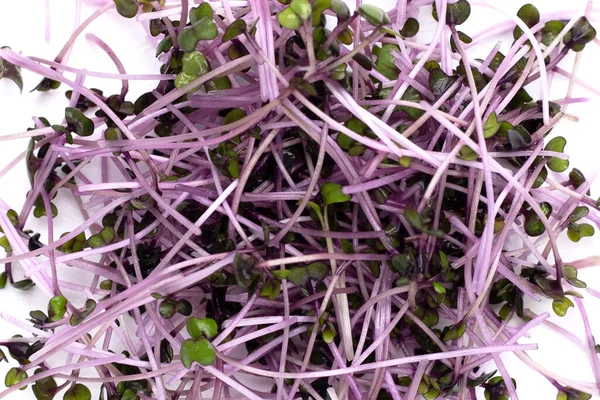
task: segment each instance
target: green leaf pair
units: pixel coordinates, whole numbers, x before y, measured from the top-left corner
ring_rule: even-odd
[[[570,265],[564,265],[563,270],[563,276],[566,281],[573,286],[577,288],[586,288],[587,284],[584,282],[578,279],[578,273],[577,269]]]
[[[190,302],[184,299],[177,300],[169,296],[169,297],[164,298],[164,300],[160,302],[158,309],[160,316],[167,319],[172,317],[176,312],[183,315],[188,316],[192,313],[192,306]]]
[[[45,377],[37,380],[32,386],[32,390],[37,400],[52,400],[59,390],[57,383],[53,377]],[[38,374],[43,372],[43,370],[38,368],[34,371],[34,376]]]
[[[541,235],[545,232],[545,228],[540,218],[534,211],[530,210],[526,210],[524,213],[525,217],[524,227],[525,231],[529,236],[536,237]],[[547,218],[552,214],[552,206],[546,202],[541,202],[539,206]]]
[[[282,27],[291,30],[295,30],[299,29],[304,21],[311,17],[312,11],[312,7],[308,0],[292,0],[289,6],[280,12],[277,16],[278,21]]]
[[[247,26],[246,22],[242,19],[238,19],[231,23],[225,31],[222,38],[223,43],[233,39],[247,31]]]
[[[192,51],[183,55],[181,62],[181,72],[177,74],[175,81],[176,88],[180,88],[185,86],[212,70],[210,64],[204,55],[197,51]],[[231,81],[226,77],[219,78],[213,79],[204,84],[204,87],[207,92],[214,90],[226,90],[231,88]]]
[[[564,172],[569,166],[569,160],[553,157],[549,157],[547,164],[548,168],[555,172]],[[566,145],[566,139],[563,137],[556,137],[549,142],[545,147],[545,150],[550,151],[563,153]]]
[[[136,16],[138,12],[139,8],[139,4],[138,4],[137,0],[113,0],[116,6],[117,12],[122,16],[126,18],[132,18]]]
[[[59,250],[64,252],[64,253],[68,254],[76,252],[81,251],[85,248],[86,244],[86,239],[85,232],[82,232],[75,237],[71,239],[61,246],[60,245]],[[61,235],[61,238],[67,235],[68,233],[67,231]]]
[[[594,235],[595,231],[594,227],[590,224],[586,223],[577,224],[573,223],[569,223],[567,231],[567,235],[571,241],[575,242],[579,242],[582,238],[586,237],[590,237]]]
[[[517,15],[530,29],[540,22],[540,13],[534,5],[530,4],[526,4],[521,7],[517,13]],[[517,26],[513,32],[513,36],[515,40],[523,35],[522,29]]]
[[[217,26],[212,19],[212,17],[204,16],[192,23],[192,25],[188,26],[181,30],[178,36],[178,43],[181,50],[185,52],[190,52],[195,51],[198,42],[202,40],[211,40],[216,38],[218,34]]]
[[[87,239],[87,243],[89,247],[93,248],[99,248],[111,244],[114,240],[116,236],[114,228],[110,227],[105,227],[97,234],[92,235]]]
[[[326,207],[332,204],[343,203],[347,202],[351,200],[352,196],[345,194],[342,190],[342,185],[330,182],[326,182],[321,185],[320,191],[323,201],[324,206]]]
[[[12,367],[7,373],[5,377],[5,387],[9,387],[13,386],[17,384],[28,377],[26,372],[22,369],[20,368]],[[21,390],[25,390],[26,386],[23,387],[19,389]]]
[[[455,76],[450,76],[443,72],[442,68],[435,68],[430,71],[429,78],[429,86],[435,97],[439,97],[447,91],[457,79]]]
[[[567,47],[571,48],[573,51],[578,52],[583,50],[585,46],[596,38],[596,30],[589,22],[586,17],[581,17],[576,23],[573,27],[564,37],[563,41]]]
[[[312,23],[313,27],[315,27],[322,23],[323,19],[322,16],[323,12],[327,9],[331,9],[337,16],[341,20],[347,20],[350,16],[350,12],[348,7],[343,0],[315,0],[312,7]]]
[[[186,329],[192,338],[184,341],[180,350],[180,355],[182,363],[186,368],[190,369],[194,361],[204,366],[212,365],[216,358],[215,350],[208,339],[212,339],[217,335],[218,329],[217,323],[213,319],[209,318],[200,319],[193,317],[186,322]]]
[[[467,327],[465,323],[460,323],[458,324],[453,326],[449,328],[446,332],[443,337],[443,341],[446,342],[453,340],[457,340],[461,338],[464,334],[466,331]]]
[[[261,291],[260,296],[269,299],[267,300],[272,300],[276,298],[279,294],[281,290],[281,284],[279,280],[273,279],[269,279],[265,281],[265,282]]]
[[[552,305],[553,310],[555,314],[561,317],[565,316],[568,311],[569,308],[574,307],[574,303],[568,298],[565,296],[561,297],[563,298],[553,300]]]
[[[41,204],[36,204],[33,211],[33,216],[36,218],[40,218],[47,215],[47,211],[43,203]],[[58,210],[54,203],[50,202],[51,212],[51,214],[53,218],[57,216],[58,214]]]
[[[317,262],[304,267],[298,267],[282,271],[275,271],[280,273],[275,275],[281,279],[286,279],[291,282],[300,287],[305,287],[312,280],[317,282],[321,282],[329,274],[330,268],[323,263]]]
[[[68,390],[64,395],[63,400],[91,400],[91,392],[85,385],[77,383]]]
[[[185,368],[191,368],[193,363],[196,362],[203,366],[208,366],[213,364],[216,359],[216,355],[212,345],[207,339],[186,339],[182,344],[180,351],[181,362]]]
[[[355,140],[341,132],[337,134],[336,139],[337,144],[351,156],[358,156],[362,155],[366,151],[366,147]],[[360,135],[364,136],[368,126],[361,121],[357,118],[351,118],[344,124],[347,128]]]
[[[87,117],[79,110],[77,108],[67,107],[65,110],[65,116],[67,124],[67,129],[72,132],[80,136],[88,137],[94,133],[94,124],[92,120]]]
[[[392,23],[389,17],[385,11],[375,6],[367,4],[364,4],[359,7],[358,12],[367,22],[374,26],[381,26],[386,25]]]
[[[451,25],[460,25],[464,23],[469,17],[471,12],[471,8],[470,3],[466,0],[459,0],[452,4],[448,3],[446,13],[446,24]],[[432,13],[433,17],[437,22],[439,20],[436,5],[434,1]]]

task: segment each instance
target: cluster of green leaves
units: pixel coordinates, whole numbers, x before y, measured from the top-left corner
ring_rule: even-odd
[[[59,392],[67,388],[62,397],[63,400],[91,400],[91,391],[84,385],[80,383],[74,383],[70,386],[64,385],[59,386],[53,377],[49,376],[36,379],[31,388],[36,400],[52,400],[57,396]],[[29,357],[43,348],[43,343],[38,341],[30,345],[24,342],[13,342],[4,344],[7,348],[11,357],[17,361],[20,365],[19,367],[12,367],[6,372],[4,383],[7,388],[18,384],[29,377],[24,367],[29,363]],[[56,304],[64,302],[56,300],[58,296],[51,300],[52,307],[62,309],[62,306]],[[32,378],[46,371],[41,368],[36,368],[33,372]],[[0,361],[8,361],[4,352],[0,349]],[[21,338],[20,334],[13,337],[14,339]],[[28,386],[23,386],[19,390],[25,390]]]

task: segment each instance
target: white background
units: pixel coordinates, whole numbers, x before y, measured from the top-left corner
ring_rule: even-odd
[[[8,45],[16,51],[52,60],[70,35],[75,21],[75,0],[50,1],[51,37],[49,43],[44,40],[46,13],[43,0],[3,1],[1,11],[0,46]],[[24,70],[25,89],[23,95],[10,81],[0,81],[0,136],[23,131],[33,125],[31,116],[46,116],[51,122],[60,120],[66,104],[64,84],[59,90],[48,93],[28,93],[40,79]],[[107,42],[124,63],[128,73],[158,73],[159,63],[153,58],[154,50],[141,27],[131,20],[125,21],[111,10],[91,25],[86,32],[92,32]],[[563,121],[554,132],[568,139],[567,152],[572,155],[571,163],[587,175],[600,166],[600,133],[598,127],[600,121],[599,100],[590,103],[570,105],[568,112],[580,118],[578,122]],[[528,353],[544,367],[570,379],[592,381],[593,377],[586,354],[556,334],[543,327],[534,329],[531,337],[523,341],[539,343],[539,350]],[[525,366],[515,357],[509,355],[504,357],[512,376],[517,379],[519,397],[526,400],[555,399],[556,391],[545,379]],[[46,308],[48,299],[37,288],[24,292],[8,287],[0,293],[0,312],[24,319],[30,310]],[[104,53],[82,35],[77,42],[68,65],[95,71],[117,72],[112,63]],[[19,209],[24,200],[28,185],[24,165],[20,163],[13,171],[0,180],[0,197],[15,209]],[[594,238],[584,239],[576,247],[563,237],[560,242],[564,261],[569,261],[600,253],[600,234]],[[600,90],[599,77],[600,48],[595,44],[590,44],[583,55],[579,76]],[[471,19],[460,29],[471,35],[487,28],[505,18],[500,14],[474,5]],[[0,141],[0,170],[26,148],[27,140]],[[545,0],[532,2],[543,12],[565,9],[584,9],[586,0]],[[565,318],[551,317],[554,321],[583,338],[579,311],[571,309]],[[599,299],[586,295],[586,303],[593,330],[600,337]],[[85,81],[88,87],[97,87],[108,93],[116,93],[120,87],[120,81],[89,78]],[[506,0],[491,0],[492,4],[513,15],[524,1]],[[591,269],[580,272],[580,277],[593,288],[600,289],[599,273]],[[152,87],[152,83],[131,82],[130,101]],[[559,78],[552,86],[551,98],[563,98],[566,91],[566,81]],[[25,333],[0,319],[0,337],[9,337],[17,333]],[[68,213],[61,212],[57,220],[57,234],[63,232],[60,227],[75,224]],[[29,390],[10,395],[10,399],[33,399]],[[574,97],[597,97],[586,90],[576,88]],[[550,303],[527,305],[538,312],[550,309]],[[498,39],[484,45],[478,56],[485,56]],[[3,362],[0,366],[0,388],[9,365]],[[94,10],[85,5],[81,14],[84,20]],[[568,58],[561,66],[570,71],[573,58]],[[387,0],[370,3],[395,5],[395,0]],[[420,35],[422,40],[427,41],[428,30],[426,26]],[[594,185],[593,195],[600,195],[600,182]],[[507,35],[504,39],[504,51],[512,40]],[[531,94],[538,95],[534,89]]]

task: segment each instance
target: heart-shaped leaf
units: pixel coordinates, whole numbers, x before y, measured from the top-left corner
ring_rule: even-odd
[[[570,31],[566,34],[564,38],[564,42],[568,47],[577,52],[583,50],[586,44],[592,41],[596,38],[596,30],[589,22],[586,17],[581,17],[576,23]]]
[[[513,129],[509,129],[507,133],[508,138],[512,149],[515,150],[526,148],[530,146],[532,141],[530,134],[524,126],[518,125]]]
[[[271,300],[275,299],[279,294],[281,290],[281,284],[279,280],[273,279],[269,279],[265,281],[265,282],[261,291],[260,296]]]
[[[315,0],[312,6],[313,11],[312,12],[312,23],[313,27],[314,27],[318,26],[321,22],[321,17],[324,11],[332,7],[331,0]]]
[[[569,164],[569,160],[562,159],[555,157],[550,157],[547,163],[548,168],[556,172],[564,172],[568,168]],[[556,137],[546,144],[545,150],[550,151],[563,153],[566,145],[566,139],[563,137]]]
[[[300,287],[304,287],[308,282],[310,277],[306,267],[297,267],[290,270],[289,269],[289,273],[286,278],[289,281]]]
[[[582,238],[586,237],[590,237],[594,235],[595,231],[594,227],[588,223],[584,223],[580,224],[571,223],[568,225],[567,236],[574,242],[579,242]]]
[[[222,37],[222,42],[226,42],[246,32],[247,28],[246,22],[242,19],[238,19],[231,23],[228,27],[224,33]]]
[[[194,339],[187,339],[182,344],[180,351],[181,362],[188,370],[194,362],[204,366],[212,365],[216,359],[216,355],[213,346],[208,340],[204,339],[192,340]]]
[[[570,307],[574,307],[574,303],[569,299],[568,298],[563,296],[562,298],[553,300],[552,305],[553,310],[555,314],[561,317],[565,316],[567,312]]]
[[[8,239],[6,236],[2,236],[1,238],[0,236],[0,247],[3,248],[6,253],[12,252],[12,248]]]
[[[177,312],[185,316],[190,316],[193,310],[193,307],[190,302],[184,299],[178,301],[175,307]]]
[[[571,184],[575,187],[573,188],[577,189],[586,182],[586,179],[583,173],[583,172],[576,168],[573,168],[571,172],[569,173],[569,177]],[[588,190],[588,195],[590,195],[589,191]]]
[[[213,9],[209,3],[202,3],[197,7],[193,7],[195,8],[190,9],[189,15],[191,24],[194,24],[203,18],[207,18],[211,20],[213,19],[214,15]]]
[[[37,91],[44,92],[56,89],[60,87],[61,83],[57,81],[53,80],[49,78],[43,78],[38,84],[32,91]]]
[[[584,282],[578,279],[578,273],[577,269],[570,265],[564,265],[563,268],[563,276],[567,282],[568,282],[573,286],[577,288],[586,288],[587,284]]]
[[[272,271],[273,275],[277,278],[280,279],[288,279],[289,275],[291,274],[291,270],[287,270],[283,269],[285,270],[276,270]]]
[[[457,340],[461,338],[464,334],[466,330],[467,327],[465,323],[460,323],[457,325],[455,325],[451,327],[450,328],[445,334],[442,341],[447,342],[453,340]]]
[[[456,77],[449,76],[443,72],[441,68],[436,68],[430,71],[429,80],[429,86],[435,96],[438,97],[445,93],[448,88],[456,81]]]
[[[471,8],[470,3],[466,0],[459,0],[452,4],[448,3],[446,13],[446,23],[449,25],[459,25],[465,22],[469,17],[471,12]],[[435,20],[438,21],[438,15],[436,6],[434,1],[433,6],[432,14]]]
[[[217,37],[218,33],[216,25],[211,18],[203,17],[192,25],[185,28],[179,33],[178,39],[178,43],[181,49],[185,52],[191,52],[195,50],[197,43],[201,40],[211,40]]]
[[[560,33],[564,28],[564,23],[560,21],[554,20],[552,21],[548,21],[545,25],[541,32],[542,32],[542,38],[541,42],[548,47]]]
[[[20,382],[28,377],[26,372],[23,369],[19,368],[13,367],[7,373],[5,377],[5,386],[8,387],[12,386]],[[25,386],[19,390],[23,390],[27,387]]]
[[[50,322],[55,322],[61,320],[66,312],[67,300],[64,296],[55,296],[51,298],[48,304],[48,314]]]
[[[303,20],[307,19],[311,16],[312,10],[311,5],[308,0],[292,0],[289,7],[295,14]]]
[[[79,110],[77,108],[67,107],[65,110],[65,116],[67,124],[67,127],[70,131],[75,133],[80,136],[91,136],[94,132],[94,124],[92,120],[87,117]]]
[[[278,21],[282,27],[291,30],[295,30],[299,29],[302,25],[302,19],[290,8],[286,8],[278,13],[277,17]]]
[[[120,400],[140,400],[139,396],[137,394],[133,389],[129,388],[127,388],[122,395]]]
[[[586,217],[589,213],[589,209],[588,208],[584,206],[579,206],[581,207],[576,207],[569,217],[569,220],[571,223],[576,222],[581,219]]]
[[[534,5],[530,4],[526,4],[521,7],[517,13],[517,16],[530,28],[536,25],[540,20],[540,14],[538,10]],[[523,31],[517,25],[513,32],[513,36],[516,40],[523,35]]]
[[[395,45],[391,44],[384,44],[379,51],[378,57],[376,63],[376,70],[387,78],[391,80],[397,79],[399,75],[399,70],[395,64],[396,57],[393,53],[399,52],[399,47]],[[420,94],[419,97],[416,101],[421,101]],[[411,99],[405,99],[403,95],[403,100],[413,100]],[[408,92],[408,88],[406,93]]]
[[[30,279],[22,279],[22,280],[12,283],[12,287],[13,287],[20,290],[27,290],[35,286],[34,282]]]
[[[406,20],[403,27],[400,31],[400,33],[403,37],[407,38],[414,37],[418,32],[420,27],[419,23],[417,19],[411,17]]]
[[[338,18],[344,21],[350,18],[351,13],[345,1],[341,0],[331,0],[331,4],[330,6],[332,11],[336,14]]]
[[[117,12],[122,16],[126,18],[132,18],[136,16],[138,12],[139,6],[137,0],[113,0],[116,6]]]
[[[37,380],[32,386],[32,391],[34,395],[37,400],[53,400],[54,397],[59,390],[56,382],[53,377],[46,377]],[[35,374],[38,374],[44,371],[41,369],[36,369]]]
[[[572,388],[567,386],[561,389],[557,395],[556,400],[590,400],[592,397],[592,395]]]
[[[191,337],[195,339],[203,338],[204,337],[210,339],[214,338],[217,334],[218,328],[216,321],[210,318],[201,319],[193,317],[188,320],[186,324],[186,328]]]
[[[402,100],[414,102],[419,103],[422,99],[421,94],[417,90],[411,86],[404,93],[401,98]],[[424,111],[416,108],[405,106],[400,106],[399,109],[407,113],[409,117],[415,120],[421,117],[424,113]]]
[[[547,178],[548,174],[548,169],[544,166],[536,178],[532,187],[533,188],[535,189],[541,187]]]
[[[325,264],[323,263],[317,262],[311,264],[306,267],[307,269],[308,274],[310,278],[316,281],[322,281],[329,273],[330,268]]]
[[[342,190],[342,185],[330,182],[325,182],[322,186],[321,184],[320,192],[323,199],[324,206],[327,207],[328,205],[347,202],[351,200],[352,196],[345,194]]]
[[[458,31],[457,34],[461,42],[469,44],[473,41],[471,37],[460,31]],[[455,43],[454,36],[451,36],[450,41],[451,50],[456,53],[458,51],[456,41]]]
[[[159,303],[159,314],[164,318],[170,318],[175,314],[177,302],[173,299],[170,297],[168,297]]]
[[[484,136],[486,139],[492,137],[497,133],[500,128],[500,125],[497,120],[497,116],[495,112],[492,112],[486,121],[483,127],[484,132]]]
[[[375,26],[379,26],[386,25],[391,23],[390,19],[386,12],[380,8],[372,5],[364,4],[359,7],[358,13],[369,23]]]

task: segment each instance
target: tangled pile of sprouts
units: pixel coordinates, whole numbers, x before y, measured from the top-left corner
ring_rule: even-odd
[[[561,259],[556,238],[564,231],[574,243],[592,234],[600,221],[599,206],[589,192],[592,178],[569,166],[564,137],[545,138],[564,116],[563,107],[581,100],[570,96],[577,77],[557,67],[569,52],[579,52],[597,36],[585,14],[543,15],[529,3],[509,20],[473,37],[459,30],[472,11],[468,0],[400,0],[389,13],[371,5],[360,5],[353,13],[342,0],[226,0],[209,2],[118,0],[103,2],[77,30],[54,61],[24,56],[6,47],[0,50],[0,76],[22,87],[21,68],[43,76],[35,91],[68,90],[64,119],[52,121],[36,115],[33,129],[3,138],[30,138],[26,150],[0,172],[0,177],[24,159],[31,187],[18,212],[0,199],[0,245],[5,251],[0,286],[42,291],[49,296],[48,309],[31,311],[29,323],[2,315],[31,334],[1,339],[0,344],[19,365],[9,370],[0,399],[29,385],[37,399],[90,400],[89,386],[101,386],[100,399],[199,399],[208,394],[214,399],[475,399],[481,387],[487,400],[517,399],[516,385],[499,355],[512,352],[556,387],[559,399],[588,399],[600,390],[600,363],[579,290],[587,287],[577,276],[586,259],[566,266]],[[71,47],[83,30],[99,16],[114,9],[125,18],[136,18],[146,30],[162,66],[156,75],[129,75],[115,53],[100,38],[91,37],[114,61],[118,74],[80,70],[66,65]],[[588,351],[595,382],[568,381],[534,362],[527,353],[537,346],[518,343],[536,325],[547,324]],[[525,305],[545,297],[552,312],[563,317],[571,307],[579,308],[587,332],[584,342]],[[86,221],[67,232],[56,232],[53,221],[60,211],[55,196],[68,193]],[[495,46],[483,60],[469,56],[469,50],[484,39],[508,32],[515,37],[505,55]],[[566,97],[550,102],[548,92],[550,71],[561,71],[571,82]],[[84,85],[87,76],[122,80],[122,90],[114,95]],[[415,39],[425,11],[436,20],[434,34],[425,44]],[[131,80],[156,80],[155,89],[136,98],[127,95]],[[48,223],[43,235],[26,227],[33,217]],[[538,81],[541,97],[536,102],[525,87]],[[59,271],[76,270],[82,279],[65,280]]]

